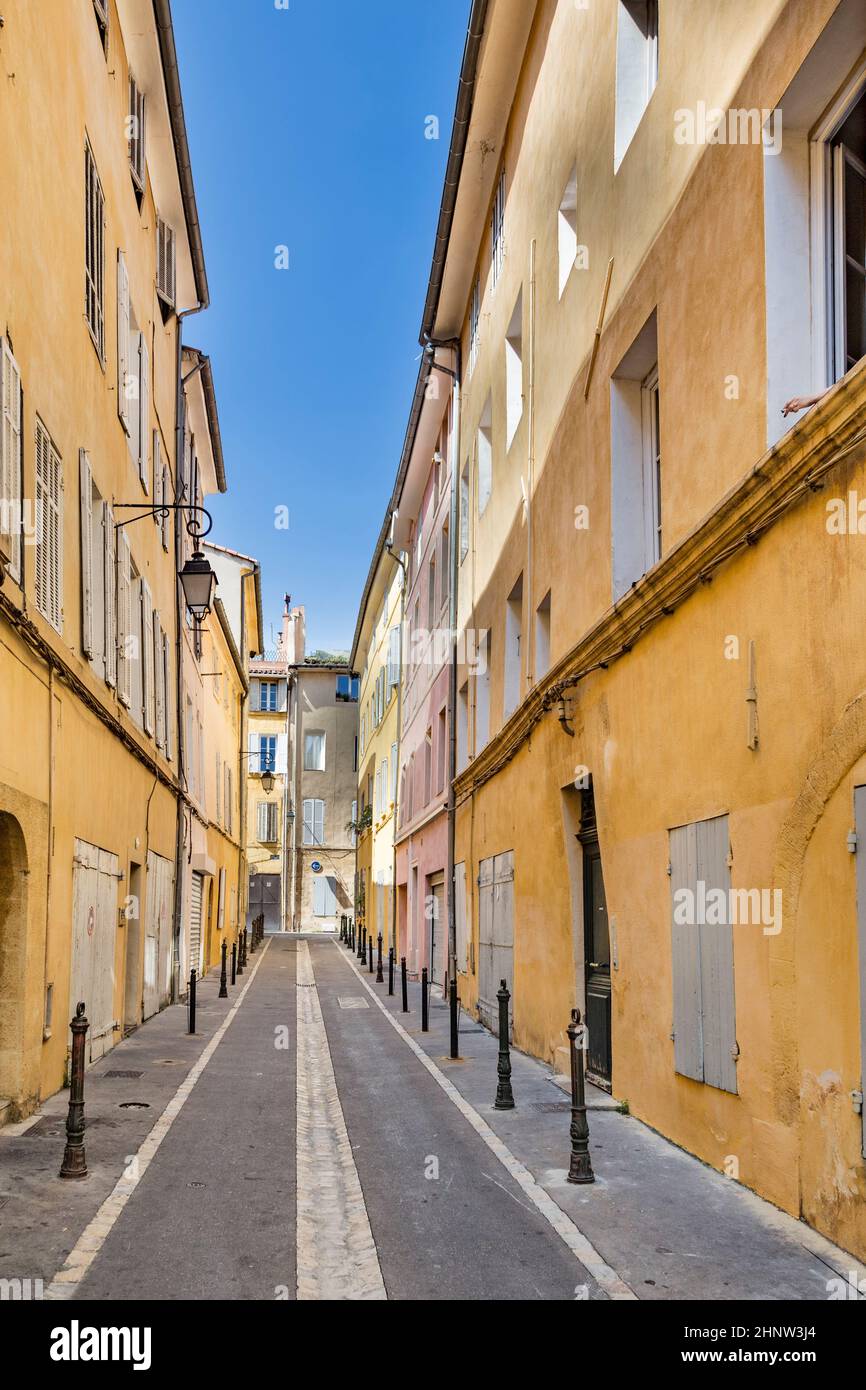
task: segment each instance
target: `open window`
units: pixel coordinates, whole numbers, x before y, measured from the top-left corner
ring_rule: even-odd
[[[614,169],[618,169],[632,140],[658,81],[659,62],[658,49],[658,0],[619,0],[617,22],[616,105]]]
[[[611,494],[613,598],[618,599],[660,558],[662,542],[661,519],[661,419],[656,315],[655,310],[618,366],[611,380]]]
[[[767,443],[772,446],[797,420],[781,416],[783,403],[795,396],[820,394],[853,367],[866,352],[866,270],[864,266],[864,234],[866,199],[866,58],[863,54],[863,13],[861,0],[842,0],[781,98],[764,131],[764,187],[767,373]],[[861,55],[852,70],[852,53]]]

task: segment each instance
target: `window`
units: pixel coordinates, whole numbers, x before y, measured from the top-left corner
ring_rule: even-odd
[[[387,678],[388,699],[392,689],[399,685],[400,681],[401,650],[400,629],[398,624],[390,629],[388,636]]]
[[[440,584],[441,592],[440,605],[443,609],[448,601],[450,593],[450,563],[449,526],[447,520],[443,524],[440,541]]]
[[[618,168],[630,144],[658,81],[658,0],[619,0],[617,31],[615,143],[614,169]]]
[[[90,333],[101,362],[105,360],[104,313],[104,195],[89,142],[85,144],[85,316]]]
[[[521,657],[523,590],[523,579],[522,574],[515,584],[507,600],[505,619],[505,659],[503,705],[503,718],[507,719],[519,705],[521,698]]]
[[[834,269],[833,379],[839,379],[866,354],[866,90],[833,139],[831,146],[833,193],[832,201]]]
[[[109,6],[109,0],[93,0],[94,10],[99,32],[101,42],[106,53],[108,48]]]
[[[218,750],[215,755],[215,813],[214,818],[218,824],[221,819],[221,803],[222,767],[222,760]]]
[[[337,879],[332,876],[319,876],[313,880],[313,915],[317,917],[335,917],[337,912],[337,899],[336,895]]]
[[[470,465],[468,459],[462,470],[460,478],[460,496],[459,500],[460,506],[459,558],[461,565],[467,554],[469,546],[469,535],[470,481]]]
[[[476,278],[472,291],[470,306],[469,337],[469,369],[470,375],[477,360],[480,317],[480,279]]]
[[[278,829],[278,802],[260,801],[257,804],[257,838],[259,842],[267,844],[277,843],[279,838]]]
[[[60,456],[42,422],[36,418],[36,513],[39,539],[36,549],[36,606],[40,613],[58,632],[62,632],[63,618],[63,551],[62,464]]]
[[[474,678],[475,684],[475,752],[479,753],[489,740],[490,716],[490,679],[491,635],[489,631],[482,636],[479,646],[478,667]]]
[[[540,680],[546,675],[550,667],[550,621],[551,593],[549,589],[536,610],[535,632],[535,681]]]
[[[225,827],[228,834],[231,834],[233,830],[233,808],[234,804],[233,795],[233,768],[227,763],[224,770],[225,772],[225,790],[224,801]]]
[[[358,818],[358,801],[356,799],[352,801],[351,822],[353,826],[357,824]],[[350,842],[352,847],[357,846],[357,832],[353,829],[350,833]]]
[[[326,737],[324,732],[307,732],[305,736],[304,771],[325,771],[325,741]]]
[[[621,362],[611,381],[611,493],[613,598],[617,601],[658,559],[661,552],[661,516],[660,471],[661,466],[660,409],[656,316],[654,312]]]
[[[359,697],[359,678],[356,676],[342,675],[338,675],[336,682],[336,699],[339,701],[347,701],[356,702]]]
[[[505,251],[504,240],[505,184],[505,172],[504,167],[500,172],[495,191],[491,219],[491,289],[495,289],[503,267]]]
[[[259,735],[259,765],[258,772],[276,772],[277,737],[273,735]]]
[[[488,394],[478,426],[476,443],[477,465],[477,503],[479,516],[484,513],[492,491],[493,475],[492,414],[491,395]]]
[[[427,626],[431,633],[435,627],[437,618],[436,585],[436,559],[434,554],[428,564],[428,603]]]
[[[423,805],[428,806],[432,793],[432,759],[433,755],[432,744],[432,729],[428,728],[425,738],[424,751],[424,764]]]
[[[578,248],[577,235],[577,169],[575,165],[571,172],[559,206],[557,223],[558,227],[558,257],[559,267],[558,290],[561,299],[575,262]]]
[[[672,954],[674,1063],[676,1072],[717,1088],[737,1093],[733,939],[733,895],[730,885],[728,816],[722,816],[670,830],[669,835],[670,872],[672,896]]]
[[[436,791],[440,794],[444,791],[446,778],[447,744],[447,728],[446,711],[444,707],[440,710],[438,717],[437,744],[436,754],[437,760]]]
[[[392,806],[396,804],[397,798],[398,754],[398,744],[394,742],[391,746],[390,775],[390,802]]]
[[[118,251],[117,325],[118,341],[118,412],[129,442],[130,453],[137,464],[142,485],[146,493],[149,485],[148,455],[150,442],[149,405],[150,375],[149,356],[145,335],[140,329],[131,306],[128,274],[123,253]]]
[[[464,770],[468,763],[469,698],[469,685],[467,680],[461,687],[458,693],[457,712],[457,770],[458,774]]]
[[[302,805],[302,844],[306,846],[321,846],[324,842],[324,801],[320,799],[304,799]]]
[[[129,109],[127,123],[128,153],[131,176],[140,207],[144,190],[145,176],[145,95],[138,87],[134,77],[130,73],[129,82]]]
[[[174,230],[158,215],[157,220],[157,291],[162,301],[170,308],[174,308],[176,303],[176,247]]]
[[[22,425],[20,372],[6,337],[0,343],[2,358],[2,376],[0,380],[0,503],[0,552],[8,562],[8,570],[13,579],[20,581],[22,506]]]
[[[275,681],[259,681],[259,711],[272,712],[277,711],[277,701],[278,683]]]
[[[510,447],[523,413],[522,289],[514,308],[505,339],[506,385],[506,450]]]

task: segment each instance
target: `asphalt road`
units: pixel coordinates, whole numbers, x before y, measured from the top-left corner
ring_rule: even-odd
[[[339,1269],[344,1281],[333,1296],[419,1300],[565,1300],[604,1297],[574,1255],[369,997],[344,952],[331,938],[271,938],[246,995],[137,1185],[105,1235],[75,1299],[290,1299],[298,1296],[298,1269]],[[324,1058],[316,1087],[296,1086],[300,1027],[306,1056],[315,1042]],[[316,1174],[317,1203],[301,1223],[300,1252],[296,1174]],[[301,990],[312,990],[300,1015],[296,1001]]]

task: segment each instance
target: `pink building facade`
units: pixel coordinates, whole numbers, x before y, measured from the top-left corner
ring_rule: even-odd
[[[406,956],[409,973],[417,978],[426,965],[434,993],[445,994],[448,966],[448,906],[449,682],[451,571],[451,472],[453,408],[451,375],[434,367],[424,391],[397,506],[393,545],[405,553],[408,573],[404,619],[397,848],[396,859],[398,954]]]

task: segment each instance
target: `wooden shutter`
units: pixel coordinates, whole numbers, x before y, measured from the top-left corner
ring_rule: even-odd
[[[118,414],[128,435],[130,432],[129,402],[127,396],[130,372],[130,313],[129,280],[123,252],[119,250],[117,268],[117,351],[118,373],[117,387],[118,399]]]
[[[154,618],[151,591],[146,581],[142,577],[139,587],[141,614],[140,625],[141,635],[142,721],[145,732],[151,736],[154,732],[154,674],[153,667],[154,653],[152,635]]]
[[[165,708],[165,754],[167,759],[171,759],[173,755],[173,744],[174,724],[171,649],[168,635],[162,630],[161,635]]]
[[[160,441],[158,431],[154,428],[152,436],[152,491],[154,507],[153,514],[154,524],[159,527],[162,523],[158,510],[162,503],[162,474]]]
[[[314,829],[315,843],[319,845],[324,844],[324,801],[317,799],[313,802],[314,816]]]
[[[150,379],[149,354],[143,332],[139,336],[139,427],[138,436],[139,456],[138,461],[140,478],[146,493],[149,485],[148,454],[148,446],[150,438],[149,419],[149,399]]]
[[[0,431],[0,551],[8,563],[13,578],[20,579],[21,487],[21,391],[20,372],[5,337],[2,341],[2,427]]]
[[[176,259],[174,230],[159,216],[157,226],[157,289],[159,294],[172,308],[176,305],[176,276],[175,271]]]
[[[80,488],[80,557],[81,579],[82,629],[82,653],[91,660],[94,654],[93,643],[93,522],[92,495],[92,475],[87,453],[80,449],[79,460]]]
[[[455,865],[454,876],[455,901],[456,949],[456,969],[466,973],[468,968],[468,945],[466,881],[466,870],[465,861]]]
[[[40,538],[37,547],[36,570],[36,600],[39,611],[58,632],[62,631],[62,466],[60,457],[41,422],[37,420],[36,435],[36,502]]]
[[[115,543],[115,529],[112,510],[107,502],[103,502],[103,546],[104,638],[105,681],[113,689],[117,682],[117,589]]]
[[[124,531],[120,530],[118,538],[117,547],[117,572],[116,637],[118,698],[128,708],[131,702],[131,664],[128,642],[132,635],[131,586],[131,558],[129,541]]]
[[[161,461],[161,501],[166,508],[171,501],[169,483],[169,471],[166,463]],[[171,513],[166,509],[160,520],[161,537],[163,549],[167,552],[169,548],[169,525]]]
[[[276,758],[274,771],[278,774],[287,775],[287,740],[286,736],[281,734],[277,736],[276,747]]]
[[[736,1094],[735,1025],[732,924],[703,923],[691,919],[694,914],[677,911],[679,890],[688,890],[697,909],[700,883],[704,894],[719,888],[727,895],[730,887],[728,824],[726,816],[671,829],[669,839],[672,900],[672,972],[674,1059],[676,1072]],[[688,914],[688,922],[676,920]]]
[[[165,743],[165,679],[162,643],[162,630],[158,613],[154,610],[152,620],[153,680],[155,696],[155,738],[157,747],[163,750]]]
[[[217,924],[219,930],[223,930],[225,914],[225,891],[226,871],[224,866],[219,871],[218,921]]]

